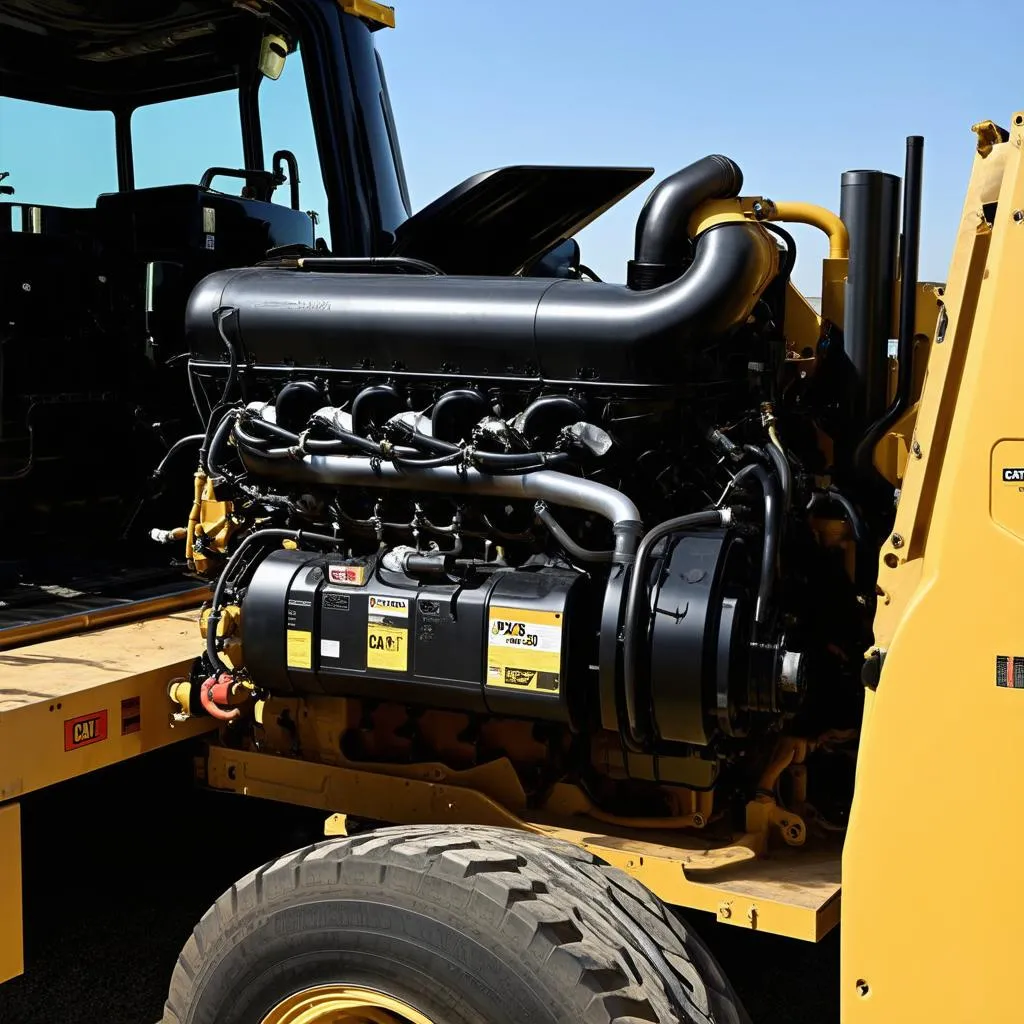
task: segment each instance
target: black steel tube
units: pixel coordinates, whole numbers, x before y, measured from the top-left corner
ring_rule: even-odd
[[[644,291],[680,277],[693,253],[687,226],[691,216],[701,203],[711,199],[731,198],[738,195],[743,183],[742,171],[730,158],[719,155],[710,155],[689,165],[662,181],[649,196],[637,220],[634,258],[628,265],[628,287]]]
[[[923,185],[923,136],[911,136],[907,139],[901,261],[901,284],[898,344],[899,376],[895,403],[901,412],[908,408],[913,382],[913,365],[921,223],[921,209]]]
[[[848,443],[855,444],[866,428],[880,416],[886,405],[887,349],[891,331],[897,228],[899,180],[874,169],[844,172],[841,187],[841,217],[849,232],[850,248],[845,299],[843,332],[847,380],[845,400],[849,434]]]
[[[300,182],[297,159],[290,150],[279,150],[272,155],[272,170],[275,176],[275,181],[284,179],[285,175],[281,167],[286,166],[288,170],[287,177],[290,193],[290,205],[293,210],[300,210],[300,195],[299,188]]]
[[[879,478],[872,465],[875,446],[909,406],[912,392],[919,252],[920,246],[921,212],[923,172],[923,136],[909,136],[907,140],[906,162],[904,182],[902,244],[900,254],[900,271],[901,283],[899,313],[898,350],[899,372],[895,396],[888,408],[866,431],[857,447],[854,462],[862,478],[866,481]]]
[[[396,466],[377,459],[351,456],[308,455],[302,458],[275,459],[253,449],[241,446],[240,455],[245,468],[258,477],[333,486],[357,486],[483,495],[538,500],[593,512],[611,522],[615,539],[615,563],[628,564],[635,554],[641,528],[639,509],[624,494],[608,486],[548,469],[525,472],[514,475],[487,474],[473,468],[446,466],[436,467]]]
[[[646,588],[645,569],[654,547],[663,538],[674,532],[692,529],[728,525],[732,519],[731,508],[692,513],[668,520],[651,529],[642,539],[637,550],[634,566],[628,583],[622,622],[623,642],[623,685],[626,716],[625,729],[620,730],[626,747],[635,752],[650,752],[653,729],[648,708],[643,722],[641,718],[637,679],[638,646],[640,639],[647,636],[646,626],[638,621],[641,593]]]

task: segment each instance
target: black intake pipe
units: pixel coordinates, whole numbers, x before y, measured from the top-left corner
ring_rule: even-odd
[[[766,231],[755,223],[726,223],[709,229],[697,239],[693,263],[680,279],[643,293],[612,284],[546,279],[304,273],[289,269],[257,268],[220,271],[205,278],[191,295],[185,318],[195,368],[223,375],[223,344],[216,329],[215,310],[238,309],[234,327],[249,365],[303,371],[325,378],[334,370],[351,375],[352,368],[386,370],[392,379],[449,376],[459,379],[565,382],[574,386],[618,384],[633,387],[666,387],[682,372],[679,357],[688,345],[722,335],[744,323],[778,269],[778,248]]]
[[[637,222],[634,259],[628,263],[628,286],[635,290],[647,290],[676,279],[683,273],[693,254],[688,228],[689,219],[700,204],[710,199],[726,199],[738,196],[743,184],[742,172],[736,163],[726,156],[710,155],[682,169],[660,183],[646,201]]]

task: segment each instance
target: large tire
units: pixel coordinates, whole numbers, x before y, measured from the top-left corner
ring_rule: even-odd
[[[514,830],[477,827],[416,827],[387,828],[355,837],[328,840],[287,855],[252,872],[221,896],[196,926],[173,971],[163,1024],[259,1024],[271,1009],[296,992],[327,984],[359,986],[396,997],[438,1024],[668,1024],[745,1024],[749,1019],[707,948],[657,899],[633,879],[574,846]]]

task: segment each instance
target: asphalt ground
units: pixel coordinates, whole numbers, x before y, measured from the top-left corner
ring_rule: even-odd
[[[323,814],[212,792],[190,785],[190,750],[172,749],[84,777],[24,799],[22,808],[26,933],[26,975],[0,986],[0,1024],[153,1024],[160,1020],[171,969],[196,920],[232,882],[266,860],[322,837]],[[704,914],[687,918],[711,946],[757,1024],[824,1024],[838,1020],[838,935],[835,931],[817,946],[720,925]]]

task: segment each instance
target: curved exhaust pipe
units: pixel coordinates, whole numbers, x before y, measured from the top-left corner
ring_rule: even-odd
[[[678,171],[660,183],[647,199],[637,221],[634,259],[628,262],[627,284],[633,290],[645,290],[659,286],[677,278],[683,273],[693,254],[687,228],[690,218],[699,205],[708,200],[733,198],[739,195],[743,184],[743,173],[734,161],[723,155],[709,155]]]

